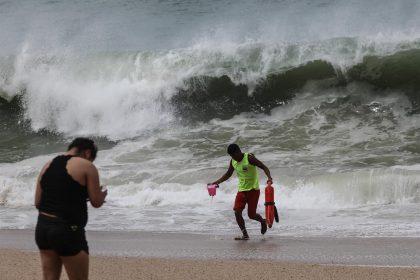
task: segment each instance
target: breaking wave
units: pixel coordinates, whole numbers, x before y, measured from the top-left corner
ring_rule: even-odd
[[[133,137],[148,131],[185,122],[206,121],[217,118],[227,119],[244,112],[268,113],[274,108],[293,100],[300,92],[310,91],[321,94],[327,90],[346,88],[349,84],[360,83],[373,94],[385,95],[391,91],[407,95],[412,103],[411,112],[418,112],[420,104],[419,99],[420,40],[388,42],[358,38],[337,38],[318,42],[297,44],[266,44],[251,42],[218,46],[198,44],[190,48],[167,51],[116,53],[49,55],[32,52],[27,45],[18,56],[0,58],[0,113],[2,117],[19,114],[18,121],[25,121],[33,132],[44,130],[71,135],[84,134],[107,137],[115,140]]]

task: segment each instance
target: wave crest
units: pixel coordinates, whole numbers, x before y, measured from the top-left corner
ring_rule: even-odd
[[[165,126],[179,120],[183,122],[207,121],[216,118],[227,119],[244,112],[258,112],[269,113],[273,108],[289,102],[309,84],[315,84],[318,95],[332,88],[343,88],[353,82],[362,82],[371,86],[374,94],[387,94],[386,89],[396,90],[409,96],[415,112],[419,111],[420,103],[418,92],[419,87],[420,50],[418,41],[406,42],[378,42],[357,38],[337,38],[313,43],[266,45],[259,43],[251,43],[208,48],[200,45],[185,49],[157,52],[111,53],[58,56],[43,56],[32,54],[26,49],[13,59],[9,58],[0,60],[0,98],[9,101],[15,96],[20,96],[22,117],[30,122],[33,131],[46,130],[72,135],[85,134],[108,137],[115,140],[134,137],[146,131]],[[7,114],[2,110],[1,115]]]

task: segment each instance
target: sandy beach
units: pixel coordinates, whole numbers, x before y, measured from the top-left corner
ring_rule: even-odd
[[[315,264],[307,264],[266,261],[245,261],[225,260],[221,261],[211,260],[171,259],[130,257],[113,257],[93,256],[91,260],[90,279],[190,279],[317,279],[420,279],[420,270],[416,268],[341,266],[331,266]],[[34,252],[6,249],[0,249],[0,272],[3,280],[16,279],[42,279],[38,254]],[[64,272],[61,279],[68,279]]]
[[[292,238],[268,237],[264,239],[256,237],[248,242],[235,242],[228,236],[219,236],[170,233],[120,232],[89,232],[88,237],[91,253],[90,279],[420,279],[420,256],[418,255],[420,243],[418,238],[329,238],[325,237],[309,238]],[[0,271],[1,279],[42,279],[39,257],[33,239],[33,230],[2,230],[0,236]],[[61,279],[67,279],[64,272]]]

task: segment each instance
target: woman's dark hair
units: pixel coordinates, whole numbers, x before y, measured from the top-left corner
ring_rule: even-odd
[[[230,144],[227,149],[227,152],[230,156],[231,155],[238,151],[241,151],[238,145],[236,144]]]
[[[86,138],[80,137],[73,140],[68,147],[68,150],[71,150],[73,148],[77,148],[78,150],[78,152],[82,152],[86,150],[90,150],[92,159],[93,161],[96,158],[98,149],[93,140]]]

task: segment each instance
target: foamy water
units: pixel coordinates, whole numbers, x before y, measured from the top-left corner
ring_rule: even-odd
[[[263,135],[268,131],[290,127],[290,122],[299,120],[299,116],[308,114],[314,108],[302,106],[303,101],[299,100],[295,105],[291,105],[270,115],[239,116],[227,121],[214,121],[194,128],[163,131],[133,140],[122,141],[111,149],[101,151],[97,163],[103,182],[110,192],[106,205],[101,209],[91,209],[89,228],[100,230],[136,230],[214,232],[229,232],[236,229],[233,216],[232,206],[236,191],[236,177],[222,185],[213,200],[207,194],[206,183],[216,179],[226,171],[230,159],[225,153],[227,144],[233,142],[243,143],[245,149],[253,152],[271,168],[276,188],[276,202],[279,209],[281,222],[275,226],[270,234],[287,235],[376,235],[397,236],[416,235],[420,228],[415,218],[418,209],[420,178],[418,165],[401,165],[412,156],[399,159],[401,164],[380,167],[403,156],[399,152],[382,154],[374,148],[369,158],[379,162],[376,167],[366,167],[367,151],[365,145],[374,144],[373,138],[382,149],[387,149],[385,143],[398,141],[399,137],[392,139],[384,138],[368,129],[355,127],[349,132],[350,120],[345,126],[339,125],[324,135],[317,136],[314,130],[320,131],[320,112],[313,113],[312,120],[306,120],[308,124],[307,130],[312,131],[311,148],[297,141],[287,146],[290,138],[285,131],[276,135]],[[11,164],[1,164],[2,172],[0,194],[3,205],[1,228],[25,228],[34,226],[36,213],[33,207],[33,195],[35,178],[43,164],[54,155],[46,155]],[[249,221],[248,226],[254,231],[258,230],[257,224]],[[413,128],[407,122],[400,130],[404,132]],[[263,214],[263,199],[260,199],[259,210]],[[315,97],[307,103],[313,105],[319,98]],[[260,172],[262,186],[265,176]],[[350,138],[351,133],[360,135]],[[335,138],[327,143],[326,138]],[[350,151],[347,146],[354,146]]]

